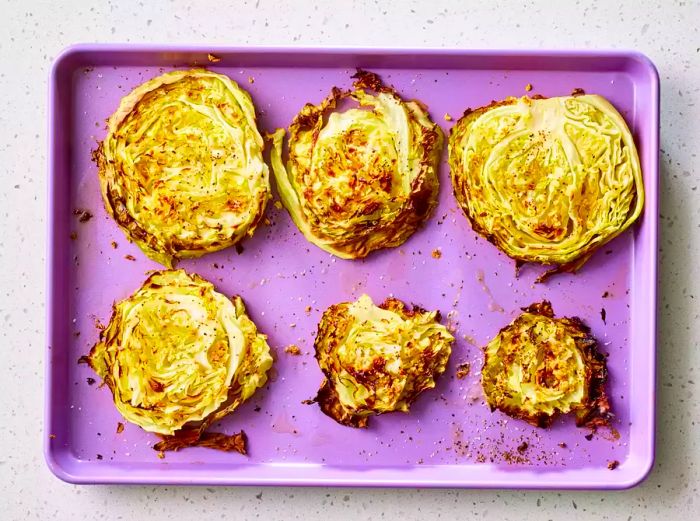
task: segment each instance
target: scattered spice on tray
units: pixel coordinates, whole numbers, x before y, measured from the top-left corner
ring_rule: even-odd
[[[214,63],[216,63],[221,61],[221,58],[213,54],[209,53],[207,56],[208,61]]]
[[[593,433],[590,433],[586,435],[585,434],[584,438],[589,441],[591,441],[593,437]]]
[[[457,367],[456,376],[459,379],[463,379],[467,377],[470,373],[471,367],[469,362],[461,364]]]
[[[164,451],[160,451],[157,453],[157,457],[160,459],[164,459],[165,458],[165,454]]]
[[[297,356],[301,354],[301,350],[300,349],[297,345],[293,344],[286,347],[285,348],[285,352],[291,355]]]
[[[608,461],[607,468],[610,470],[615,470],[619,465],[620,464],[618,460],[613,460],[609,462]]]
[[[87,355],[83,355],[79,357],[77,361],[78,364],[89,364],[89,356]]]
[[[533,87],[531,83],[527,83],[525,87],[525,90],[528,92],[532,91]]]
[[[305,313],[308,315],[310,315],[312,310],[312,306],[308,305],[305,308]]]
[[[102,460],[103,458],[104,457],[100,454],[97,454],[96,456],[97,460]]]
[[[117,424],[116,433],[119,434],[123,432],[124,430],[124,425],[122,422],[118,422]]]
[[[560,448],[567,448],[567,444],[565,442],[562,442],[558,443],[558,445]]]
[[[255,81],[254,77],[250,76],[248,78],[248,82],[251,84],[253,84]]]
[[[117,249],[118,247],[118,243],[115,241],[111,241],[111,245],[113,249]]]
[[[131,261],[135,261],[136,259],[133,255],[129,254],[128,254],[124,256],[125,259]]]
[[[438,259],[440,259],[442,255],[441,249],[437,248],[433,250],[431,254],[433,258]]]
[[[236,244],[235,247],[237,254],[241,255],[244,251],[244,249],[242,245],[238,244]]]
[[[443,117],[445,121],[451,121],[453,120],[452,116],[448,113],[445,113]]]
[[[528,442],[524,441],[517,447],[517,451],[521,454],[522,454],[527,450],[529,446]]]
[[[605,308],[602,308],[600,312],[601,317],[604,324],[606,324],[606,312]]]
[[[89,377],[87,377],[86,382],[87,380],[87,384],[91,386],[95,384],[96,381],[95,378]]]
[[[580,88],[576,87],[578,88],[574,88],[571,93],[572,96],[578,96],[585,95],[585,93],[584,89]]]
[[[602,298],[608,298],[612,295],[607,291],[606,291],[602,294]]]
[[[73,212],[74,215],[78,216],[78,218],[79,222],[83,223],[89,221],[93,216],[93,214],[87,210],[81,209],[75,209]]]

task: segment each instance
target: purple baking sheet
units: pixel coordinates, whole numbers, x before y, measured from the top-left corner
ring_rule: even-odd
[[[234,485],[301,485],[556,488],[627,488],[643,481],[653,465],[654,429],[658,191],[658,75],[651,61],[636,52],[309,49],[109,45],[78,45],[58,56],[50,76],[47,337],[45,451],[48,466],[61,479],[76,483],[136,483]],[[105,121],[125,94],[142,82],[167,70],[201,64],[231,76],[250,92],[258,109],[260,129],[269,131],[288,124],[305,102],[319,102],[333,86],[348,87],[356,66],[375,71],[405,97],[422,100],[445,132],[467,107],[474,108],[505,97],[523,95],[528,82],[534,86],[530,94],[567,95],[576,87],[605,96],[625,115],[639,148],[646,189],[646,208],[639,223],[596,253],[577,275],[558,275],[543,285],[533,283],[541,268],[525,267],[516,279],[513,262],[473,232],[452,196],[447,163],[442,162],[440,204],[428,223],[402,246],[353,261],[337,259],[306,242],[285,211],[269,204],[267,220],[239,255],[234,248],[181,263],[181,267],[208,278],[226,295],[240,294],[277,355],[269,385],[213,429],[231,433],[243,428],[249,436],[249,457],[197,447],[159,457],[151,447],[157,438],[130,424],[117,434],[118,415],[108,389],[92,381],[93,371],[77,362],[98,338],[97,322],[107,322],[113,301],[123,299],[139,287],[149,270],[160,268],[128,241],[103,209],[91,151],[105,133]],[[439,311],[456,329],[457,338],[449,366],[434,390],[424,393],[407,414],[395,413],[373,418],[365,431],[342,427],[303,400],[314,396],[322,377],[311,350],[316,326],[323,310],[333,303],[357,298],[364,291],[380,302],[389,295]],[[609,390],[616,417],[613,431],[602,430],[591,437],[587,429],[577,429],[571,417],[562,417],[545,431],[486,408],[479,385],[483,346],[526,305],[548,298],[559,316],[578,315],[588,324],[609,356]],[[470,362],[471,374],[457,379],[456,367]],[[284,348],[292,343],[301,347],[302,356],[286,355]],[[82,223],[74,210],[88,210],[95,217]],[[222,58],[216,64],[207,62],[208,52]]]

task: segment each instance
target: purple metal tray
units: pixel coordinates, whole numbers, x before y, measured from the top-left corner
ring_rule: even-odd
[[[652,468],[654,449],[657,221],[658,217],[658,74],[649,59],[635,52],[294,49],[170,46],[80,45],[58,56],[50,76],[49,214],[45,455],[50,469],[61,479],[76,483],[115,483],[562,488],[626,488],[641,482]],[[95,376],[87,366],[76,364],[97,339],[96,320],[108,321],[112,302],[130,295],[156,266],[131,244],[104,211],[91,151],[104,135],[104,121],[133,87],[167,69],[203,65],[231,76],[252,94],[260,115],[261,130],[286,127],[305,102],[319,102],[334,85],[348,87],[356,66],[376,71],[405,97],[421,99],[446,132],[453,123],[442,118],[512,95],[523,95],[528,82],[535,86],[530,94],[567,95],[576,87],[605,96],[622,112],[634,133],[639,148],[646,188],[646,206],[641,222],[597,253],[577,275],[560,275],[543,284],[533,284],[539,268],[526,267],[516,279],[513,262],[473,232],[452,195],[446,161],[442,163],[440,204],[432,219],[400,248],[380,252],[358,262],[337,259],[306,242],[284,211],[268,205],[269,225],[261,227],[239,255],[234,248],[180,264],[214,282],[223,294],[242,294],[254,319],[277,353],[274,374],[267,386],[215,428],[228,433],[243,428],[251,441],[249,457],[195,447],[159,458],[151,447],[156,437],[128,423],[122,433],[115,432],[120,418],[108,389],[88,380]],[[408,415],[397,413],[374,418],[366,431],[342,427],[302,400],[314,396],[322,377],[312,353],[313,336],[322,311],[332,303],[353,299],[365,291],[378,301],[390,295],[440,311],[456,326],[458,338],[449,367],[434,390],[423,394]],[[604,430],[587,439],[588,430],[575,428],[572,418],[561,418],[547,431],[487,410],[478,384],[482,346],[524,306],[546,298],[552,301],[556,314],[583,317],[609,355],[610,389],[618,436]],[[456,378],[456,365],[469,361],[472,371],[465,379]],[[302,347],[302,357],[285,354],[284,347],[293,343]],[[82,223],[74,210],[89,210],[95,217]],[[222,58],[215,64],[207,62],[208,52]],[[430,254],[440,248],[439,260]]]

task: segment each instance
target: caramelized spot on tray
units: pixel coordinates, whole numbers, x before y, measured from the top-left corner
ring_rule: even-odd
[[[117,249],[118,247],[118,243],[115,241],[111,241],[111,245],[113,249]]]
[[[525,87],[525,91],[529,92],[532,91],[533,87],[531,83],[527,83]]]
[[[517,447],[517,451],[522,454],[523,453],[527,450],[529,446],[528,442],[524,441]]]
[[[572,96],[578,96],[585,95],[585,93],[584,89],[577,87],[578,88],[574,88],[571,93]]]
[[[96,381],[95,378],[89,377],[87,377],[86,382],[87,380],[87,384],[91,386],[95,384]]]
[[[613,460],[608,462],[607,467],[610,470],[615,470],[620,464],[618,460]]]
[[[117,424],[116,433],[119,434],[123,432],[124,430],[124,425],[122,422],[118,422]]]
[[[221,58],[213,54],[209,53],[207,56],[208,61],[212,63],[216,63],[221,61]]]
[[[605,308],[602,308],[600,312],[601,317],[604,324],[606,324],[606,312]]]
[[[71,240],[76,240],[78,236],[76,232],[71,232],[70,237]]]
[[[125,259],[131,261],[135,261],[136,259],[133,255],[129,254],[128,254],[124,256]]]
[[[452,116],[448,113],[445,113],[443,117],[445,121],[451,121],[453,120]]]
[[[440,249],[438,248],[437,248],[433,250],[431,254],[433,258],[438,259],[439,259],[442,257],[442,253]]]
[[[87,355],[83,355],[79,357],[77,361],[78,364],[88,364],[89,366],[90,360],[88,355]]]

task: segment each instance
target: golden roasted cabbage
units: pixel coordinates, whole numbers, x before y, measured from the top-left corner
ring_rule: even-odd
[[[310,242],[339,257],[351,259],[364,257],[376,249],[401,245],[429,217],[437,203],[438,185],[437,170],[443,142],[441,129],[431,121],[425,107],[417,101],[405,101],[391,88],[383,85],[377,75],[363,71],[357,71],[354,91],[342,91],[337,88],[319,105],[306,104],[289,127],[288,156],[286,166],[282,158],[285,130],[280,128],[274,135],[271,162],[281,200],[299,229]],[[353,101],[359,106],[340,111],[338,105],[349,100]]]
[[[115,405],[124,418],[148,431],[189,441],[185,445],[197,444],[205,428],[234,410],[266,382],[272,359],[265,335],[261,334],[247,315],[241,297],[229,299],[216,291],[211,283],[195,274],[188,274],[182,270],[164,270],[151,274],[140,289],[127,299],[115,304],[109,325],[102,331],[99,342],[90,351],[89,363],[113,393]],[[180,448],[176,440],[172,447]]]
[[[200,69],[169,72],[148,81],[123,98],[117,111],[108,119],[108,134],[95,153],[105,207],[130,239],[136,243],[148,257],[170,268],[176,259],[194,257],[231,246],[252,234],[262,216],[270,193],[269,172],[262,155],[264,144],[256,125],[255,111],[250,95],[227,76]]]
[[[449,142],[449,159],[454,193],[476,232],[485,237],[514,260],[557,266],[541,278],[556,272],[577,270],[595,250],[621,233],[637,219],[643,209],[644,197],[641,169],[633,138],[623,118],[607,100],[596,94],[551,98],[511,98],[465,113],[452,130]]]
[[[590,329],[577,318],[555,318],[550,302],[544,301],[530,306],[509,325],[503,329],[485,348],[485,359],[481,377],[486,401],[492,410],[498,409],[512,417],[522,419],[537,427],[548,427],[556,415],[574,412],[577,426],[594,427],[607,424],[610,417],[610,407],[605,391],[607,372],[605,356],[597,350],[597,342],[590,334]]]
[[[368,416],[394,411],[406,412],[421,392],[434,387],[436,377],[445,371],[454,338],[439,321],[438,311],[428,312],[417,307],[410,311],[400,300],[389,298],[379,306],[374,305],[369,295],[362,295],[357,301],[335,304],[325,311],[319,325],[315,343],[316,358],[325,377],[316,399],[323,412],[341,424],[356,427],[366,427]]]

